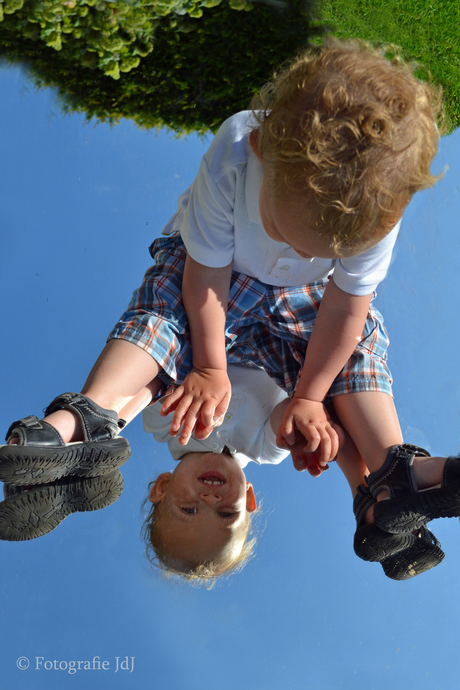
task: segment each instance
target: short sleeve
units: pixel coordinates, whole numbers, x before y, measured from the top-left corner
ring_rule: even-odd
[[[201,163],[199,172],[191,187],[187,205],[183,212],[181,220],[180,233],[188,253],[197,262],[210,267],[216,268],[226,266],[232,262],[234,247],[233,224],[233,208],[230,202],[224,195],[210,175],[205,158]]]
[[[226,266],[232,262],[234,253],[234,211],[238,180],[244,175],[247,164],[248,152],[247,147],[248,117],[246,113],[240,113],[225,122],[218,131],[208,151],[202,159],[197,177],[180,203],[182,207],[180,233],[189,254],[194,260],[207,266],[217,268]]]
[[[267,463],[278,464],[284,460],[289,455],[289,451],[278,447],[276,443],[276,436],[271,426],[270,419],[268,419],[264,426],[264,436],[262,454],[262,462]]]
[[[400,228],[401,220],[379,243],[362,254],[337,261],[334,267],[334,282],[342,291],[359,296],[372,294],[378,285],[386,276],[391,260],[393,250]]]
[[[170,437],[169,430],[171,422],[171,417],[166,418],[161,416],[160,411],[164,397],[161,400],[148,406],[143,412],[143,423],[144,431],[148,433],[152,433],[156,441],[160,443],[164,443],[168,441]]]
[[[258,431],[255,437],[251,439],[251,444],[244,448],[244,453],[232,450],[232,454],[243,469],[250,461],[260,464],[279,464],[289,455],[289,451],[279,448],[276,444],[276,437],[271,427],[269,418],[262,427]]]

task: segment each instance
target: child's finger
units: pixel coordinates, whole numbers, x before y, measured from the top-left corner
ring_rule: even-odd
[[[302,472],[307,468],[307,466],[305,454],[298,454],[292,453],[293,466],[297,471]]]
[[[317,450],[316,456],[319,463],[320,467],[325,467],[330,459],[331,455],[332,442],[329,434],[326,429],[323,429],[320,435],[320,442],[317,449],[308,448],[310,452],[314,452],[314,450]]]
[[[216,407],[215,401],[206,401],[201,408],[199,422],[195,428],[195,437],[203,440],[211,434],[214,428],[222,423],[227,410],[230,397],[228,394]],[[199,433],[197,436],[197,427],[199,429]]]
[[[322,466],[319,463],[316,453],[309,453],[305,455],[306,461],[306,469],[312,477],[319,477],[322,473],[328,469],[328,465]]]
[[[184,386],[180,386],[167,396],[167,397],[164,401],[160,410],[161,416],[166,416],[172,412],[176,410],[178,404],[184,393]]]
[[[189,409],[183,421],[181,433],[179,438],[179,442],[183,445],[187,444],[195,428],[200,411],[200,406],[195,406]]]
[[[216,400],[207,400],[203,405],[201,409],[200,415],[202,423],[205,427],[209,427],[212,429],[214,424],[214,420],[216,407]]]
[[[298,425],[300,431],[304,437],[306,442],[304,449],[305,452],[311,453],[315,452],[318,448],[321,442],[321,437],[315,425],[310,423],[303,424],[299,422]]]
[[[340,428],[333,424],[328,426],[328,432],[331,443],[329,454],[328,462],[335,460],[339,451],[340,447],[340,441],[337,428],[339,428],[342,435],[344,433]]]
[[[186,416],[193,402],[193,396],[189,395],[184,395],[178,403],[171,423],[170,430],[170,435],[175,436],[184,422]]]
[[[215,408],[211,422],[215,426],[219,426],[222,422],[224,418],[228,408],[230,402],[231,394],[227,393],[223,398],[217,405]]]
[[[295,429],[292,417],[288,417],[288,418],[284,420],[280,427],[278,431],[277,438],[277,445],[279,445],[278,440],[278,436],[281,443],[283,438],[284,438],[287,443],[289,447],[295,445]]]
[[[212,432],[214,428],[214,425],[207,427],[203,425],[199,418],[196,423],[194,431],[194,435],[197,440],[204,440],[209,437]]]
[[[293,464],[295,469],[300,472],[307,470],[310,475],[315,478],[320,476],[325,471],[328,469],[328,465],[322,468],[319,464],[315,453],[306,453],[297,449],[293,449],[291,455],[292,453]]]
[[[343,431],[335,424],[331,424],[330,431],[330,435],[332,443],[331,448],[331,455],[330,460],[334,460],[339,452],[340,444],[339,429],[342,435]]]
[[[288,450],[290,450],[294,443],[287,440],[282,429],[280,428],[279,427],[276,438],[276,443],[278,447]]]
[[[338,446],[336,454],[337,456],[338,451],[342,448],[345,442],[345,433],[341,426],[331,421],[331,425],[335,432],[336,432],[338,441]]]

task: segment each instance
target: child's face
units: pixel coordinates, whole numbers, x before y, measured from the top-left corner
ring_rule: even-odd
[[[246,479],[242,470],[234,459],[226,455],[208,453],[190,453],[184,456],[172,474],[166,473],[159,476],[151,490],[149,497],[152,502],[162,504],[156,510],[155,525],[160,537],[162,550],[167,554],[167,560],[175,567],[194,566],[209,560],[230,560],[239,554],[246,539],[248,514],[257,508],[252,485]]]
[[[265,175],[262,180],[259,201],[259,206],[262,223],[266,233],[273,241],[287,243],[304,259],[320,258],[329,259],[335,259],[340,257],[329,245],[329,241],[319,234],[314,226],[310,228],[306,226],[305,220],[291,203],[281,204],[273,199],[268,190]]]

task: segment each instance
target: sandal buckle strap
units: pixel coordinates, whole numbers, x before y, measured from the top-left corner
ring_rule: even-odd
[[[366,481],[375,499],[382,490],[387,490],[392,498],[396,498],[410,494],[414,494],[418,492],[415,481],[413,471],[413,462],[416,455],[420,455],[425,457],[429,457],[429,453],[423,449],[411,444],[394,445],[390,450],[382,467],[368,476]]]
[[[58,431],[48,423],[40,420],[35,416],[32,415],[15,422],[9,427],[6,436],[7,444],[13,436],[18,436],[20,445],[41,445],[47,447],[59,447],[64,446],[64,442]]]
[[[362,484],[358,486],[356,494],[353,501],[353,510],[356,520],[357,528],[361,527],[362,522],[365,515],[370,506],[374,504],[375,500],[369,488]]]
[[[441,486],[446,487],[455,483],[460,482],[460,457],[449,456],[446,460],[443,472]]]
[[[95,404],[83,394],[73,393],[64,393],[53,400],[44,412],[45,416],[61,409],[67,409],[76,413],[81,421],[84,433],[85,441],[106,441],[116,437],[119,431],[117,414],[109,410],[104,410]]]

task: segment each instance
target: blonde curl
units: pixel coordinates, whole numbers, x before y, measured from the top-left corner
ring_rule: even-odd
[[[320,46],[313,46],[299,56],[262,89],[251,105],[258,127],[257,145],[262,158],[272,194],[281,201],[295,197],[301,201],[306,215],[315,222],[319,233],[328,239],[331,247],[339,254],[357,253],[389,232],[415,192],[433,185],[441,177],[431,175],[430,166],[437,151],[439,136],[445,131],[441,90],[430,83],[420,81],[415,75],[416,65],[405,63],[395,46],[377,49],[364,42],[328,39]]]

